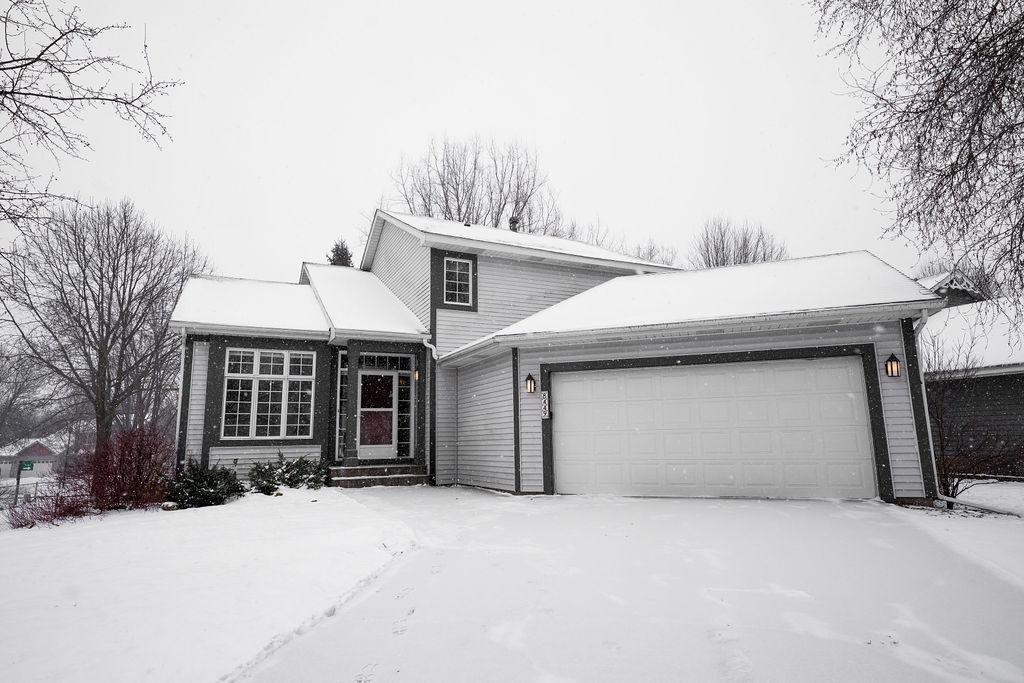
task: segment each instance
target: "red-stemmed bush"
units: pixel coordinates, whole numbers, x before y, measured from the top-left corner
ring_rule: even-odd
[[[13,528],[26,528],[44,524],[54,524],[64,519],[83,516],[92,513],[91,501],[87,489],[81,480],[64,472],[59,472],[43,479],[35,489],[35,494],[15,503],[5,511],[8,523]]]
[[[107,444],[98,446],[94,453],[71,466],[71,473],[85,484],[93,504],[98,510],[131,509],[154,505],[164,500],[168,478],[171,474],[174,458],[173,440],[165,433],[149,427],[118,431]]]

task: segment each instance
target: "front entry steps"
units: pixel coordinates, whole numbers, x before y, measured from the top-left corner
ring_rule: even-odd
[[[330,468],[330,485],[345,488],[357,488],[375,486],[405,486],[425,484],[429,481],[425,465],[369,465],[367,466],[339,466]]]

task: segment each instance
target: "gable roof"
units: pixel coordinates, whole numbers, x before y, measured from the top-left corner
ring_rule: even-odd
[[[495,255],[524,260],[543,260],[619,270],[625,272],[664,272],[678,270],[673,267],[642,260],[588,243],[545,235],[534,234],[440,219],[399,213],[378,209],[375,213],[360,264],[360,269],[369,270],[384,223],[389,223],[417,237],[424,246]]]
[[[418,340],[427,336],[427,332],[406,306],[373,274],[352,268],[314,264],[303,264],[303,283],[290,283],[212,276],[196,276],[188,280],[172,314],[171,326],[180,329],[226,334],[316,339],[332,339],[337,335],[391,340],[400,339]]]
[[[37,444],[48,451],[48,455],[44,456],[48,460],[53,460],[55,456],[55,448],[43,438],[29,438],[13,442],[1,448],[0,449],[0,460],[11,460],[16,458],[32,446]]]
[[[371,335],[376,339],[399,338],[425,338],[430,334],[419,320],[384,284],[375,274],[355,268],[322,264],[304,263],[303,271],[319,301],[332,329],[332,336],[345,336],[353,333],[359,335]]]
[[[858,251],[816,257],[671,273],[617,277],[550,307],[446,355],[443,360],[466,354],[503,339],[521,341],[528,338],[587,337],[610,331],[641,331],[670,327],[695,326],[712,322],[718,324],[774,317],[847,314],[884,307],[900,311],[941,308],[942,299],[867,251]]]
[[[968,277],[958,270],[955,269],[951,271],[946,271],[917,279],[917,282],[927,289],[936,293],[945,288],[957,289],[968,292],[980,298],[981,294],[976,286]]]
[[[921,338],[923,361],[926,371],[947,370],[972,370],[978,375],[985,375],[1024,372],[1024,335],[1017,331],[1012,321],[1005,311],[1010,303],[1006,298],[990,301],[983,301],[944,309],[933,314],[925,325]],[[942,362],[945,367],[930,367]]]

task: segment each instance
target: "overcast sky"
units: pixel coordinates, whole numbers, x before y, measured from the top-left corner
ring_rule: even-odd
[[[833,164],[858,104],[844,93],[839,64],[824,53],[828,45],[816,39],[814,12],[802,2],[776,1],[547,3],[418,2],[174,3],[152,0],[82,0],[83,11],[93,22],[124,21],[133,25],[130,46],[140,50],[145,27],[155,75],[185,81],[162,102],[173,137],[157,149],[118,122],[89,120],[94,148],[87,163],[66,163],[58,175],[61,188],[95,198],[130,197],[167,230],[192,236],[213,260],[219,274],[294,281],[303,260],[319,261],[339,234],[361,253],[360,234],[381,198],[394,198],[390,173],[402,158],[421,154],[432,137],[518,140],[536,151],[567,216],[600,223],[638,243],[650,236],[683,252],[706,217],[720,215],[757,220],[786,240],[794,256],[868,248],[903,270],[911,270],[917,255],[903,243],[882,239],[886,219],[865,175]]]

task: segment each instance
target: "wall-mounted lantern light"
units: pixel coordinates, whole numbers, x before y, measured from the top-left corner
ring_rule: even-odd
[[[892,353],[885,363],[886,376],[890,377],[901,377],[901,361]]]
[[[525,388],[527,393],[535,393],[537,386],[536,379],[531,375],[533,374],[528,374],[525,380]]]

